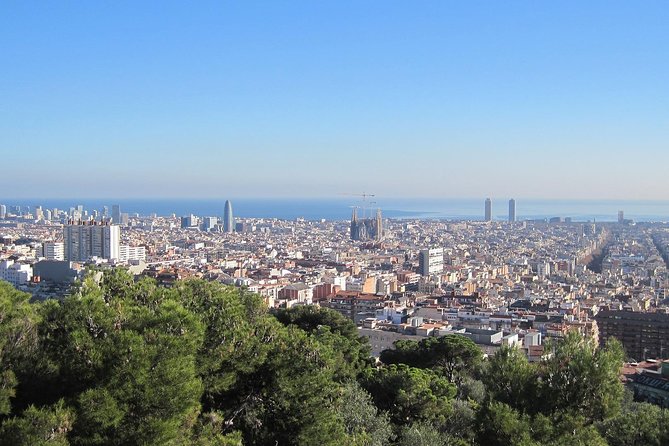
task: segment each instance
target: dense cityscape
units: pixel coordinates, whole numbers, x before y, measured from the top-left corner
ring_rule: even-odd
[[[72,284],[83,279],[93,265],[96,271],[119,267],[128,269],[136,278],[149,277],[166,286],[184,278],[195,277],[246,289],[261,296],[268,308],[278,309],[310,304],[335,310],[353,321],[376,357],[400,340],[459,334],[470,338],[490,356],[503,346],[519,346],[530,361],[541,361],[546,341],[562,339],[568,332],[576,332],[604,346],[611,336],[622,341],[628,360],[621,372],[637,398],[669,407],[669,364],[661,361],[669,355],[669,280],[666,261],[669,253],[669,225],[665,223],[636,223],[619,212],[617,223],[575,222],[568,218],[516,221],[516,200],[510,200],[508,221],[492,221],[490,199],[484,200],[481,221],[383,219],[382,210],[354,207],[350,221],[254,219],[235,219],[230,200],[221,205],[221,216],[187,216],[127,215],[116,204],[102,209],[85,209],[81,205],[66,210],[0,205],[0,277],[38,300],[66,296]]]
[[[669,164],[668,135],[669,9],[666,2],[546,2],[368,1],[28,2],[2,2],[0,24],[3,63],[0,79],[0,446],[669,446]]]

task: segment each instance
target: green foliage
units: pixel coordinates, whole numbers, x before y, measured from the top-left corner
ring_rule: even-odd
[[[502,402],[492,401],[483,407],[479,414],[478,424],[480,429],[478,438],[479,444],[493,446],[529,446],[537,444],[532,439],[530,428],[530,420],[528,416],[521,414],[508,405]]]
[[[251,373],[263,364],[277,335],[277,327],[267,315],[259,297],[237,289],[199,280],[188,280],[178,283],[171,293],[191,312],[197,316],[205,327],[204,340],[198,351],[197,360],[198,369],[204,384],[207,405],[214,408],[218,407],[221,394],[233,388],[240,377],[246,374]]]
[[[297,305],[287,309],[279,309],[276,314],[276,318],[285,326],[291,325],[295,325],[308,333],[312,334],[319,331],[322,326],[326,326],[330,328],[330,332],[343,336],[352,341],[361,341],[356,326],[353,321],[345,317],[338,312],[327,308],[323,308],[311,305]]]
[[[466,337],[458,335],[448,335],[439,337],[428,337],[418,342],[402,340],[395,342],[395,350],[386,350],[381,353],[381,361],[386,364],[405,364],[420,368],[430,368],[440,373],[452,382],[460,382],[465,376],[477,374],[482,363],[483,353],[475,343]]]
[[[387,414],[378,412],[370,395],[355,381],[344,385],[340,390],[340,395],[335,408],[336,412],[342,415],[345,431],[353,444],[361,446],[383,446],[388,444],[393,436],[392,427],[388,418]]]
[[[477,425],[476,422],[477,411],[479,407],[478,404],[472,401],[454,400],[450,411],[445,422],[441,428],[441,432],[448,441],[448,445],[466,445],[471,444],[474,440]]]
[[[242,446],[242,437],[241,432],[237,431],[232,433],[226,434],[223,433],[226,429],[224,417],[220,413],[214,412],[210,412],[202,415],[198,421],[198,423],[194,428],[193,435],[189,444],[193,446]]]
[[[576,334],[569,334],[562,342],[547,346],[548,358],[537,364],[529,363],[521,349],[502,348],[486,362],[476,344],[458,335],[395,342],[395,349],[382,352],[383,367],[372,367],[368,344],[353,323],[336,312],[311,306],[299,306],[270,315],[259,297],[247,291],[199,280],[179,281],[171,288],[158,287],[152,279],[135,280],[126,270],[112,269],[102,274],[94,271],[67,297],[34,305],[27,296],[0,282],[0,445],[73,445],[78,446],[144,444],[214,446],[265,445],[348,445],[352,446],[409,445],[500,445],[533,446],[669,444],[669,419],[656,406],[623,401],[618,372],[624,354],[616,341],[602,348]]]
[[[50,370],[41,386],[47,390],[44,400],[53,400],[59,398],[76,401],[79,414],[70,438],[73,444],[173,443],[185,437],[198,412],[203,388],[196,369],[196,354],[203,338],[203,327],[195,316],[176,301],[138,294],[147,284],[125,281],[119,284],[120,273],[113,273],[114,291],[107,290],[106,275],[101,288],[87,280],[77,295],[64,299],[62,303],[44,306],[40,334],[43,358]]]
[[[487,390],[485,384],[481,381],[470,377],[466,377],[459,382],[457,399],[469,401],[478,404],[482,403],[487,396]]]
[[[660,446],[669,444],[669,413],[657,406],[646,403],[636,403],[632,402],[627,404],[619,414],[600,424],[600,431],[611,446]]]
[[[102,445],[112,443],[114,432],[119,426],[123,420],[124,412],[110,392],[105,389],[96,388],[87,390],[80,394],[77,400],[78,406],[78,417],[73,428],[76,443],[82,445]]]
[[[39,316],[35,310],[36,306],[29,303],[29,295],[15,290],[8,282],[0,281],[0,416],[11,413],[11,398],[15,397],[17,383],[16,372],[30,367],[38,348],[38,342],[37,325],[39,321]]]
[[[422,422],[417,422],[402,428],[399,439],[397,443],[398,446],[450,446],[447,439],[433,424]]]
[[[555,345],[553,355],[541,364],[541,380],[540,399],[544,404],[543,411],[548,412],[571,412],[583,415],[588,423],[605,419],[619,413],[623,392],[623,387],[619,379],[620,367],[624,358],[624,352],[620,343],[613,339],[603,348],[599,348],[592,339],[583,337],[575,332],[570,332],[563,341]]]
[[[65,406],[62,400],[52,406],[41,408],[30,406],[21,415],[6,420],[0,428],[0,446],[68,446],[67,434],[72,428],[75,416],[73,410]]]
[[[417,421],[438,422],[443,422],[450,408],[450,401],[456,395],[456,387],[446,379],[430,370],[415,368],[403,364],[393,365],[381,368],[368,370],[362,375],[361,384],[372,396],[376,405],[380,409],[389,413],[392,422],[398,426],[407,425]]]
[[[245,443],[254,444],[272,444],[276,441],[281,445],[304,444],[341,444],[346,437],[343,421],[340,415],[336,411],[337,387],[333,385],[333,377],[337,365],[332,351],[298,328],[290,326],[279,331],[270,351],[265,364],[255,373],[248,378],[246,387],[234,393],[239,400],[237,409],[240,413],[239,425],[245,434]]]
[[[339,357],[341,366],[335,377],[340,381],[346,381],[354,378],[363,370],[372,365],[371,350],[367,338],[359,336],[357,327],[350,319],[346,318],[336,311],[311,305],[298,305],[288,309],[279,310],[276,315],[277,320],[287,326],[293,325],[317,337],[321,343],[328,344]]]
[[[522,412],[533,412],[533,408],[537,405],[538,387],[541,383],[537,380],[538,370],[536,366],[529,363],[525,354],[520,349],[513,347],[503,347],[488,360],[483,378],[485,384],[492,399],[507,404],[513,408]]]

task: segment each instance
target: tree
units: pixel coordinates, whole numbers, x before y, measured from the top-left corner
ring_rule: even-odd
[[[600,431],[611,446],[659,446],[669,444],[669,415],[659,407],[651,404],[630,402],[624,408],[620,414],[605,421],[600,426]]]
[[[551,446],[607,446],[607,442],[602,437],[597,430],[595,426],[588,422],[584,417],[577,413],[570,412],[562,414],[553,424],[553,432],[549,435],[545,435],[539,438],[540,444],[545,444]]]
[[[37,326],[40,318],[35,310],[36,306],[29,303],[29,294],[17,291],[8,282],[0,281],[0,416],[11,413],[11,398],[16,397],[16,387],[18,383],[16,373],[31,367],[38,348],[38,339]]]
[[[418,341],[405,339],[401,339],[394,342],[392,349],[387,349],[382,351],[379,358],[381,362],[388,365],[393,364],[406,364],[413,367],[426,368],[428,367],[427,358],[422,355]]]
[[[452,382],[460,382],[467,373],[476,375],[482,363],[483,355],[479,347],[472,341],[464,336],[456,335],[448,335],[439,337],[428,337],[419,342],[407,340],[399,340],[394,343],[395,349],[382,351],[380,359],[384,364],[404,364],[420,368],[431,368],[446,377]]]
[[[515,410],[507,404],[495,401],[491,401],[483,407],[478,416],[478,423],[479,429],[477,437],[479,444],[489,446],[539,446],[532,439],[530,428],[530,420],[527,416],[522,414]]]
[[[203,328],[197,317],[172,298],[157,296],[138,297],[134,282],[117,283],[113,292],[108,292],[93,283],[86,282],[78,294],[44,306],[44,316],[40,328],[42,352],[50,366],[51,374],[45,378],[51,386],[41,385],[51,390],[48,398],[58,397],[77,402],[76,407],[82,413],[74,424],[71,439],[74,444],[106,444],[113,442],[124,444],[150,443],[161,444],[184,440],[190,436],[190,430],[200,411],[200,401],[203,389],[196,368],[196,355],[203,341]],[[155,289],[150,293],[157,294],[159,290]]]
[[[341,335],[352,341],[357,341],[362,343],[355,323],[338,312],[334,310],[313,305],[297,305],[287,309],[279,309],[276,313],[276,317],[284,326],[294,325],[311,334],[315,333],[323,326],[328,326],[332,333]]]
[[[4,421],[0,427],[0,446],[68,446],[67,434],[72,428],[75,416],[73,410],[65,406],[62,400],[52,406],[40,408],[33,406],[29,407],[19,416]]]
[[[361,446],[384,446],[388,444],[393,435],[392,429],[387,414],[378,412],[369,393],[364,390],[357,382],[351,382],[343,385],[340,389],[335,409],[337,413],[341,414],[346,432],[353,444]]]
[[[341,366],[335,377],[340,381],[354,379],[361,371],[372,365],[371,350],[367,338],[360,336],[356,325],[337,311],[312,305],[298,305],[290,308],[278,310],[276,317],[281,323],[287,326],[291,325],[296,326],[310,334],[318,337],[321,342],[328,343],[340,357]]]
[[[463,444],[466,445],[473,443],[476,430],[476,412],[478,408],[478,404],[472,401],[454,400],[452,403],[452,407],[448,414],[447,418],[440,430],[447,440],[449,445]]]
[[[487,362],[483,379],[492,399],[507,404],[523,413],[533,413],[533,408],[537,406],[538,390],[538,371],[536,367],[528,362],[525,353],[514,347],[502,347]]]
[[[265,362],[254,372],[238,382],[239,386],[223,396],[228,403],[227,412],[231,427],[240,429],[244,434],[244,444],[319,445],[347,444],[348,440],[342,416],[336,409],[339,388],[333,378],[336,367],[335,356],[328,346],[294,326],[284,327],[280,326]]]
[[[448,440],[435,426],[429,423],[421,422],[417,422],[402,428],[401,430],[399,439],[397,443],[398,446],[448,446]]]
[[[581,413],[589,424],[613,416],[619,412],[623,393],[623,387],[619,377],[620,366],[624,358],[624,352],[620,343],[614,339],[610,340],[605,347],[599,349],[592,338],[585,338],[575,332],[570,332],[563,341],[553,346],[554,354],[540,365],[541,378],[540,399],[544,404],[545,413],[568,412]]]
[[[450,407],[450,402],[456,394],[456,387],[450,382],[433,371],[416,368],[401,364],[397,365],[393,364],[379,369],[371,369],[364,372],[361,379],[361,384],[372,396],[376,405],[380,410],[388,412],[391,420],[397,426],[408,425],[416,421],[441,422],[445,420]]]
[[[439,337],[430,337],[420,341],[419,346],[420,351],[428,358],[428,365],[432,368],[440,371],[452,382],[459,382],[463,377],[463,373],[467,372],[472,373],[477,372],[482,362],[483,356],[482,352],[478,346],[472,341],[464,336],[456,335],[448,335]]]
[[[272,344],[275,340],[277,328],[274,320],[268,315],[258,296],[230,287],[197,279],[178,282],[169,293],[187,309],[198,317],[205,328],[204,341],[197,351],[197,368],[205,387],[205,410],[217,409],[221,407],[221,395],[233,388],[240,378],[257,370],[265,361]]]

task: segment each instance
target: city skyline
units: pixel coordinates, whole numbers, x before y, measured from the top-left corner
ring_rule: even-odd
[[[645,2],[644,7],[618,2],[505,3],[494,4],[427,2],[420,5],[388,2],[380,5],[353,2],[269,4],[264,3],[173,5],[142,3],[43,5],[25,2],[3,6],[0,35],[8,62],[0,74],[4,107],[0,111],[0,147],[6,167],[0,179],[0,188],[17,197],[172,197],[181,198],[210,197],[222,189],[230,197],[331,197],[343,192],[371,189],[390,197],[486,197],[493,191],[520,199],[664,199],[669,186],[663,167],[668,164],[666,111],[669,105],[665,79],[669,77],[669,12],[662,2]],[[24,165],[38,181],[26,181]],[[513,175],[499,176],[511,167]],[[436,174],[425,175],[428,165]]]

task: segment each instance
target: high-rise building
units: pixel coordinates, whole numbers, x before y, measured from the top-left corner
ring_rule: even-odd
[[[209,232],[214,230],[215,229],[217,224],[218,224],[218,218],[216,217],[204,217],[202,223],[202,230]]]
[[[185,216],[181,217],[181,228],[184,229],[193,228],[198,227],[199,223],[199,218],[192,214],[187,215],[189,216]]]
[[[511,222],[515,222],[516,220],[516,203],[515,199],[510,199],[509,202],[509,208],[508,221]]]
[[[485,221],[491,221],[492,219],[492,202],[490,198],[486,198],[485,203]]]
[[[47,260],[56,260],[60,261],[64,260],[64,242],[59,242],[47,241],[42,244],[41,255]]]
[[[115,224],[119,224],[121,221],[121,212],[120,205],[116,204],[117,205],[112,205],[112,222]]]
[[[7,211],[7,209],[5,205],[0,205],[0,219],[5,219]]]
[[[120,229],[119,225],[101,224],[93,221],[89,222],[77,222],[71,221],[63,227],[64,235],[64,256],[66,261],[85,261],[95,256],[104,259],[119,259],[120,234]]]
[[[382,214],[380,209],[377,209],[376,216],[375,218],[358,218],[357,208],[353,209],[350,228],[351,232],[351,240],[362,241],[369,241],[371,240],[378,241],[382,240],[383,235],[382,218]]]
[[[226,200],[224,208],[223,230],[227,233],[232,233],[235,229],[233,212],[232,207],[230,200]]]
[[[424,249],[420,251],[419,258],[419,271],[422,276],[429,276],[435,274],[441,274],[443,271],[444,263],[443,248],[433,248],[429,249]]]
[[[618,212],[618,222],[620,223],[624,223],[624,212],[625,211],[621,210],[619,211]]]
[[[615,337],[621,342],[629,358],[640,361],[649,358],[666,358],[669,351],[669,314],[659,313],[643,313],[627,311],[611,311],[605,310],[600,312],[595,316],[599,329],[599,337],[600,343],[603,347],[610,338]]]

